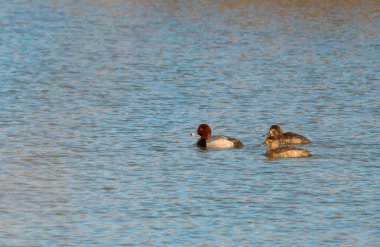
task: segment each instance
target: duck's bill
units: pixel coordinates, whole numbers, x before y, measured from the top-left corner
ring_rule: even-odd
[[[196,136],[198,134],[192,133],[190,133],[189,136]]]
[[[265,140],[263,143],[258,145],[259,147],[264,146],[266,146]]]

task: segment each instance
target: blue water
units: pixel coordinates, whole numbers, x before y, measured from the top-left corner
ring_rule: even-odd
[[[380,246],[380,5],[378,1],[229,1],[85,1],[2,0],[0,13],[0,246]],[[268,160],[264,157],[265,147],[258,147],[271,124],[280,124],[284,129],[306,135],[313,143],[304,147],[315,155],[310,158]],[[246,148],[212,151],[203,151],[194,146],[197,138],[189,136],[202,123],[208,123],[215,133],[241,138]]]

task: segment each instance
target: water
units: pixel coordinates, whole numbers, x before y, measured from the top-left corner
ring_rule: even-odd
[[[380,5],[378,1],[306,1],[293,3],[286,1],[65,1],[1,1],[0,18],[0,185],[0,246],[380,246],[380,63]],[[313,142],[305,147],[315,155],[310,158],[267,160],[264,155],[265,148],[256,146],[264,141],[262,136],[272,124],[281,124],[285,130],[304,134]],[[217,151],[202,151],[193,146],[197,139],[187,134],[194,132],[200,123],[208,123],[216,134],[223,134],[239,138],[246,144],[246,148]]]

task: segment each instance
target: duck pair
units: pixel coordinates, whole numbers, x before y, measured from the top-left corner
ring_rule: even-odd
[[[264,143],[269,147],[265,154],[269,158],[279,158],[302,157],[306,157],[312,155],[308,150],[292,146],[280,146],[283,144],[306,144],[311,143],[309,139],[301,135],[295,133],[289,132],[284,133],[279,125],[272,125],[269,130],[269,132],[265,135],[269,137],[267,137]]]
[[[306,137],[290,132],[284,133],[279,125],[272,125],[269,131],[266,135],[268,135],[267,140],[266,138],[265,143],[268,147],[268,149],[266,152],[266,156],[270,158],[289,157],[298,157],[309,156],[312,154],[308,151],[297,147],[287,146],[280,146],[280,144],[305,144],[310,142]],[[198,128],[197,132],[200,137],[197,142],[197,145],[202,148],[240,148],[244,146],[242,142],[235,138],[224,136],[211,136],[211,128],[206,124],[201,124]]]

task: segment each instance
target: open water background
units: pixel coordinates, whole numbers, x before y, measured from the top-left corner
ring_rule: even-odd
[[[380,1],[201,1],[147,1],[1,0],[0,14],[0,246],[380,246]],[[306,135],[313,143],[303,147],[315,154],[310,158],[267,160],[264,155],[265,148],[256,146],[263,142],[263,135],[272,124],[280,124],[284,129]],[[208,123],[215,133],[240,138],[247,146],[243,149],[203,151],[194,146],[196,139],[187,134],[194,132],[200,123]]]

